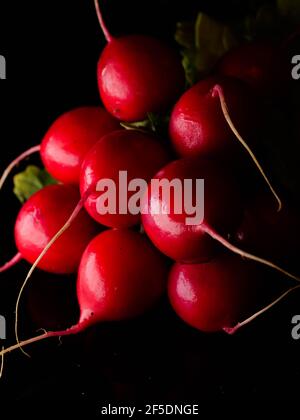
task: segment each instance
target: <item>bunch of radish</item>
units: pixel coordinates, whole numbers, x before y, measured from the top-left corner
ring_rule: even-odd
[[[99,3],[95,0],[96,12],[107,43],[100,56],[97,68],[98,88],[103,105],[78,108],[61,115],[50,127],[39,145],[30,148],[9,165],[0,181],[0,189],[15,166],[37,151],[47,171],[57,182],[34,193],[21,208],[15,224],[16,255],[0,268],[2,273],[23,259],[32,264],[16,303],[16,322],[15,329],[17,344],[2,351],[0,355],[44,338],[78,333],[93,324],[108,321],[122,320],[140,315],[152,306],[166,293],[174,310],[185,322],[204,332],[224,331],[230,333],[251,321],[298,287],[300,280],[293,258],[299,246],[299,225],[297,209],[281,197],[285,193],[268,175],[270,168],[264,168],[256,154],[259,139],[264,123],[264,105],[278,86],[285,86],[287,95],[290,74],[285,71],[287,66],[275,45],[267,42],[249,44],[229,52],[217,65],[213,73],[185,91],[184,71],[179,54],[163,42],[150,36],[138,35],[115,37],[110,34],[104,22]],[[21,342],[18,338],[18,308],[21,294],[35,267],[56,274],[77,273],[77,294],[80,311],[78,323],[63,331],[50,331]],[[116,197],[122,187],[118,177],[121,171],[126,171],[128,180],[143,179],[150,185],[151,180],[204,180],[204,219],[194,226],[186,224],[187,212],[175,213],[173,201],[167,211],[156,212],[157,208],[164,209],[169,205],[160,191],[154,192],[148,187],[141,200],[141,213],[132,214],[118,210],[112,213],[99,212],[97,204],[102,193],[97,188],[98,181],[110,179],[116,186]],[[259,289],[264,275],[270,276],[281,274],[281,282],[287,281],[286,291],[264,307],[259,307]],[[169,112],[168,135],[161,136],[140,121],[147,121],[150,115],[166,116]],[[274,59],[277,71],[269,79],[269,71]],[[128,191],[127,200],[132,199],[135,191]]]

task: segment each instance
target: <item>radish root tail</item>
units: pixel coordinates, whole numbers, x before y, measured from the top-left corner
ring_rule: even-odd
[[[11,172],[20,162],[33,154],[37,152],[40,152],[40,145],[38,145],[31,148],[24,152],[20,155],[14,160],[9,164],[3,173],[0,179],[0,190],[1,190],[7,178]]]
[[[20,349],[25,355],[29,357],[27,352],[23,351],[22,346],[19,345],[20,343],[18,335],[18,322],[19,306],[21,297],[26,286],[32,274],[37,266],[41,260],[52,246],[59,238],[71,225],[79,213],[82,209],[86,200],[90,193],[89,189],[80,200],[73,211],[69,218],[59,231],[55,234],[40,254],[31,267],[22,285],[17,298],[15,310],[15,335],[17,343]]]
[[[11,268],[20,262],[23,258],[21,254],[22,253],[17,253],[11,260],[7,262],[1,267],[0,268],[0,273],[4,272]]]
[[[103,17],[99,4],[99,0],[94,0],[94,2],[96,13],[100,26],[105,38],[108,43],[112,41],[113,38],[108,29],[103,18]]]
[[[278,204],[278,211],[282,210],[282,202],[279,196],[274,188],[271,183],[268,177],[264,171],[262,167],[258,161],[255,155],[244,139],[242,137],[236,128],[230,116],[229,110],[225,98],[224,91],[220,85],[215,85],[212,91],[217,93],[219,98],[223,114],[230,128],[238,140],[250,156],[252,160],[261,174]]]
[[[21,348],[36,342],[41,341],[45,339],[56,337],[60,338],[63,336],[67,336],[79,333],[85,329],[89,325],[92,314],[88,317],[76,324],[69,328],[65,330],[59,331],[49,331],[43,330],[43,333],[39,335],[26,340],[24,340],[4,349],[0,353],[0,357],[2,357],[6,354],[18,349],[22,350],[24,354],[24,350]]]
[[[296,286],[291,288],[286,291],[276,299],[268,305],[263,308],[255,313],[254,314],[243,321],[239,323],[235,326],[230,328],[223,328],[224,331],[229,334],[232,335],[242,327],[250,323],[256,319],[258,317],[266,312],[277,304],[282,300],[288,295],[294,291],[300,288],[300,284]]]
[[[297,276],[280,267],[272,262],[263,258],[254,255],[245,251],[244,251],[232,244],[219,234],[213,229],[208,226],[203,226],[202,228],[204,232],[206,232],[210,237],[218,242],[226,248],[232,252],[242,257],[256,262],[269,267],[296,281],[300,283],[300,277]]]
[[[0,374],[0,379],[1,379],[3,375],[4,365],[4,347],[2,347],[1,355],[1,359]]]

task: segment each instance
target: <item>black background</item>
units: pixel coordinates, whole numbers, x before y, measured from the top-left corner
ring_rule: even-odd
[[[300,400],[300,340],[296,341],[291,338],[291,317],[299,312],[299,293],[295,294],[256,322],[231,338],[223,334],[207,335],[188,327],[175,316],[166,301],[161,302],[154,310],[138,320],[119,324],[99,325],[76,337],[65,338],[61,347],[56,339],[30,347],[31,360],[17,352],[5,358],[4,378],[0,384],[0,400],[35,401],[41,400],[89,402],[89,408],[95,411],[108,401],[133,403],[138,400],[150,403],[155,401],[200,402],[207,400]],[[0,6],[0,51],[7,59],[7,81],[0,81],[1,123],[1,144],[0,163],[2,169],[14,157],[29,146],[39,143],[49,124],[64,111],[79,105],[99,103],[95,72],[98,57],[104,42],[94,11],[92,1],[53,0],[40,2],[34,1],[17,2],[14,6],[8,1]],[[202,8],[219,16],[243,16],[247,10],[248,1],[132,1],[106,0],[103,10],[113,33],[144,32],[172,40],[176,20],[193,18],[197,10]],[[32,336],[39,327],[52,328],[66,327],[77,320],[77,306],[75,296],[75,278],[57,277],[36,272],[22,304],[22,336]],[[22,264],[0,277],[0,313],[8,319],[8,338],[4,344],[13,341],[13,313],[17,290],[25,276],[28,264]],[[9,258],[13,253],[13,219],[20,205],[11,193],[12,185],[9,181],[0,199],[0,229],[1,259]]]

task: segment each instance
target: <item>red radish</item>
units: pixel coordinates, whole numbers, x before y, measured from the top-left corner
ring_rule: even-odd
[[[190,265],[177,263],[173,266],[169,276],[168,289],[169,299],[175,311],[185,322],[198,329],[205,332],[212,332],[223,331],[232,334],[243,326],[248,324],[278,303],[293,291],[300,288],[300,285],[292,287],[286,291],[271,303],[245,319],[259,303],[262,287],[263,275],[254,264],[240,259],[233,255],[224,254],[206,263]]]
[[[168,212],[155,214],[156,208],[167,208],[167,203],[161,191],[157,192],[149,189],[143,201],[143,210],[142,221],[146,232],[157,248],[174,260],[189,263],[201,262],[210,259],[215,253],[215,242],[203,231],[202,224],[206,224],[212,226],[226,236],[233,232],[239,224],[242,216],[242,205],[239,190],[233,177],[219,162],[196,158],[185,158],[170,163],[158,172],[154,179],[166,180],[180,179],[183,183],[185,179],[192,179],[195,183],[197,179],[204,179],[204,222],[199,225],[186,225],[186,211],[175,215],[173,203],[175,197],[171,203],[171,207]],[[193,201],[196,199],[194,190]]]
[[[236,256],[229,254],[223,254],[210,261],[205,263],[191,265],[176,263],[173,267],[170,273],[168,287],[168,293],[170,301],[175,311],[185,322],[202,331],[209,332],[221,331],[225,328],[232,327],[251,313],[259,289],[258,285],[262,277],[254,264],[249,262],[244,261]]]
[[[165,112],[183,91],[185,82],[184,72],[180,58],[170,47],[160,40],[145,35],[132,35],[115,38],[110,35],[104,23],[97,0],[95,0],[96,9],[101,27],[108,43],[101,54],[98,64],[97,73],[100,96],[107,110],[118,119],[125,121],[137,121],[145,119],[148,112]]]
[[[78,184],[79,180],[81,164],[86,154],[101,137],[115,130],[121,129],[119,123],[102,107],[83,107],[72,110],[60,116],[51,126],[43,138],[41,145],[41,158],[48,172],[56,179],[62,182]]]
[[[130,230],[107,230],[94,238],[89,244],[83,254],[79,268],[77,284],[77,296],[80,309],[80,315],[78,323],[65,331],[47,332],[37,337],[30,339],[6,349],[1,354],[40,340],[51,337],[75,334],[96,323],[107,321],[123,320],[137,316],[149,309],[162,295],[166,286],[168,271],[168,264],[166,260],[151,244],[145,236]]]
[[[237,143],[233,140],[235,136],[246,150],[256,165],[279,204],[279,210],[282,203],[256,158],[251,147],[243,139],[244,135],[253,140],[260,126],[261,117],[256,99],[247,85],[237,79],[228,77],[210,77],[198,83],[183,94],[173,109],[170,120],[169,131],[172,142],[179,156],[205,157],[218,156],[232,158],[238,150]]]
[[[103,215],[98,212],[98,199],[103,193],[97,191],[98,182],[104,179],[114,183],[114,189],[118,197],[119,191],[123,192],[123,186],[119,184],[119,177],[120,171],[126,171],[127,181],[125,187],[126,190],[128,181],[139,178],[145,183],[150,180],[153,174],[169,160],[169,155],[167,151],[152,134],[148,134],[141,131],[127,130],[120,130],[103,137],[96,144],[87,155],[82,165],[81,180],[81,198],[67,220],[61,223],[59,227],[48,240],[38,254],[24,281],[18,296],[16,306],[16,332],[17,330],[19,301],[26,285],[33,272],[62,234],[69,229],[72,224],[77,217],[83,206],[85,206],[87,210],[98,222],[115,227],[126,227],[139,223],[140,219],[140,213],[132,214],[128,211],[128,200],[134,193],[134,191],[129,193],[125,202],[125,213],[117,211],[113,214],[109,212]]]
[[[220,101],[214,90],[215,85],[221,85],[229,108],[232,119],[235,123],[238,130],[243,135],[253,135],[258,127],[260,120],[255,99],[247,86],[242,82],[236,79],[227,77],[210,77],[199,82],[183,94],[173,109],[171,116],[169,130],[172,142],[177,152],[181,156],[204,156],[221,155],[224,153],[231,154],[238,150],[238,144],[233,140],[234,136],[224,116],[220,105]]]
[[[173,162],[164,167],[154,178],[160,180],[165,179],[171,181],[178,178],[182,182],[187,179],[192,179],[195,185],[197,179],[204,179],[204,203],[198,203],[198,206],[204,204],[204,219],[199,223],[190,226],[186,222],[188,215],[184,208],[179,215],[174,211],[176,198],[173,193],[169,204],[167,195],[162,193],[162,189],[152,189],[150,183],[142,203],[142,220],[145,231],[157,248],[168,256],[179,262],[194,263],[205,261],[214,255],[212,239],[234,253],[272,268],[299,282],[300,278],[269,261],[244,251],[234,245],[227,239],[240,221],[242,211],[240,195],[233,179],[219,163],[197,158],[184,158]],[[197,198],[194,190],[193,201],[194,205]]]
[[[45,135],[41,144],[33,147],[24,152],[9,164],[0,179],[0,190],[6,179],[12,170],[23,160],[36,152],[40,152],[41,158],[48,172],[56,179],[65,183],[79,184],[80,169],[82,161],[86,154],[90,149],[102,136],[120,128],[119,124],[104,108],[91,106],[77,108],[63,114],[55,120]]]
[[[118,210],[119,206],[119,192],[123,193],[127,186],[119,185],[119,175],[120,171],[127,171],[127,178],[129,183],[132,179],[139,178],[148,182],[154,174],[170,160],[169,154],[166,148],[160,143],[158,139],[151,134],[135,130],[122,130],[111,133],[105,136],[90,150],[82,164],[80,184],[81,195],[83,196],[89,191],[91,191],[85,203],[85,207],[88,212],[95,220],[104,225],[111,227],[128,227],[139,223],[140,219],[140,214],[134,215],[129,213],[128,211],[123,214]],[[117,205],[117,209],[116,214],[107,214],[101,215],[97,210],[97,201],[101,193],[96,191],[97,182],[103,179],[109,179],[114,181],[116,185]],[[128,192],[128,199],[133,195],[133,192]],[[128,202],[126,199],[126,207]]]
[[[94,323],[103,321],[120,320],[138,316],[153,305],[165,290],[168,270],[166,260],[152,245],[145,236],[131,230],[109,230],[97,236],[88,246],[82,257],[78,275],[77,292],[81,313],[80,322],[90,319]]]
[[[217,70],[219,74],[238,78],[248,83],[255,92],[261,96],[273,96],[278,94],[286,89],[290,76],[290,72],[289,68],[290,60],[284,58],[282,49],[275,42],[265,40],[243,44],[230,51],[223,57],[218,65]]]
[[[269,304],[242,321],[237,323],[235,326],[231,327],[227,327],[223,328],[225,332],[229,334],[233,334],[237,331],[242,327],[246,325],[247,325],[266,312],[272,308],[280,302],[286,297],[293,292],[299,289],[300,285],[299,285],[288,288],[284,293],[283,293]]]
[[[66,221],[74,209],[79,200],[79,193],[75,187],[64,185],[52,185],[44,188],[33,195],[29,199],[22,207],[17,217],[15,225],[15,240],[18,252],[14,262],[24,259],[30,263],[33,264],[51,239]],[[97,226],[84,210],[82,210],[68,231],[63,234],[38,264],[39,268],[52,273],[61,274],[72,273],[77,270],[82,254],[86,246],[91,239],[97,232]],[[9,264],[3,267],[1,271],[10,267],[13,264]]]
[[[299,209],[286,202],[281,212],[276,212],[268,195],[260,194],[253,198],[246,207],[243,219],[235,235],[236,240],[238,244],[249,251],[282,263],[291,263],[294,259],[297,263],[300,244],[299,237],[300,231]]]

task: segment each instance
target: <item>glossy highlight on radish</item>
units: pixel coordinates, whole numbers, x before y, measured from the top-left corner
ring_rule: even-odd
[[[121,128],[119,124],[104,108],[91,106],[85,107],[77,108],[65,113],[55,120],[45,135],[41,143],[41,158],[47,171],[56,179],[62,182],[77,184],[79,183],[80,170],[83,159],[87,153],[101,137],[111,132]]]
[[[107,40],[107,44],[100,56],[97,69],[98,86],[101,98],[107,110],[115,117],[123,121],[137,121],[145,119],[150,112],[155,113],[165,112],[183,91],[185,83],[184,71],[181,63],[180,56],[162,41],[146,35],[129,35],[116,38],[111,35],[104,23],[98,1],[94,0],[100,25]]]
[[[90,316],[94,323],[106,320],[110,321],[131,318],[139,315],[149,308],[155,303],[165,290],[168,269],[167,260],[153,246],[145,235],[129,230],[109,230],[100,234],[89,244],[82,257],[79,269],[77,285],[77,292],[81,313],[81,322]]]
[[[213,76],[202,80],[185,92],[174,106],[170,119],[169,130],[170,138],[178,155],[184,157],[194,157],[219,156],[225,153],[230,158],[234,157],[239,149],[239,146],[235,140],[234,135],[227,122],[223,114],[218,96],[214,93],[214,87],[219,84],[223,89],[232,119],[235,123],[237,128],[240,133],[253,141],[253,135],[259,127],[260,121],[260,116],[257,111],[257,107],[255,98],[246,84],[234,78]]]

